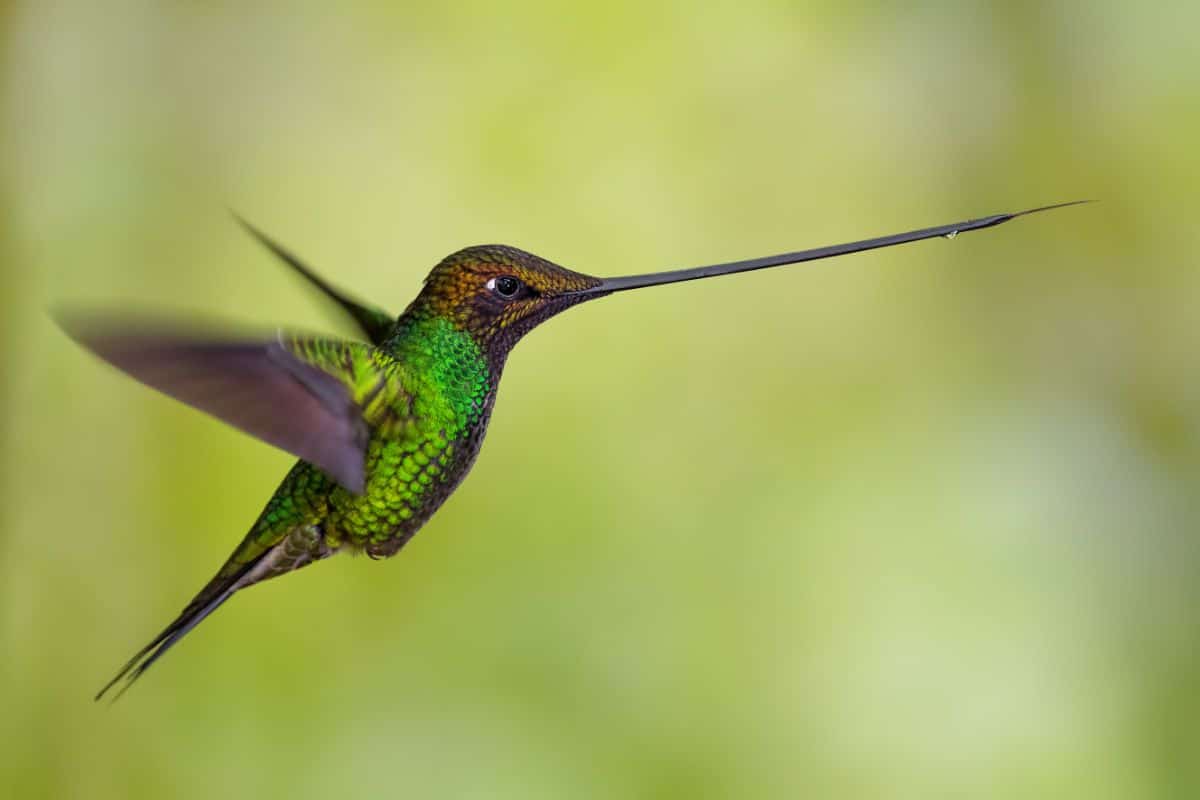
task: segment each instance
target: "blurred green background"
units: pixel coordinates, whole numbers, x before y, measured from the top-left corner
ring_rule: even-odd
[[[1200,794],[1200,502],[1200,313],[1198,5],[1106,3],[836,3],[414,5],[50,2],[4,5],[1,280],[4,284],[0,560],[0,781],[11,797],[515,797],[1162,797]],[[573,311],[532,334],[511,359],[488,441],[472,477],[400,556],[384,564],[344,557],[237,596],[112,709],[89,699],[126,658],[180,610],[242,536],[292,459],[117,375],[76,348],[46,316],[56,304],[152,309],[260,325],[343,331],[342,321],[231,223],[232,206],[354,292],[401,311],[437,259],[466,244],[506,241],[583,271],[611,275],[769,254],[1082,197],[1103,201],[979,233],[806,266],[613,297]]]

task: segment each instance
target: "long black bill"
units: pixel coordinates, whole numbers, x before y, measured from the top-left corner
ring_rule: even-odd
[[[723,263],[678,270],[603,279],[599,285],[583,292],[589,294],[604,294],[638,288],[688,281],[811,261],[940,237],[953,238],[959,234],[996,226],[1022,216],[1089,202],[1082,200],[1049,205],[1017,212],[1000,214],[944,225],[841,244],[740,261]]]

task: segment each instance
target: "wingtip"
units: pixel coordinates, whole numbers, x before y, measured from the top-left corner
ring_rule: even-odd
[[[350,463],[341,465],[335,478],[341,484],[348,490],[356,495],[365,495],[365,466],[362,458],[353,458]]]
[[[48,310],[48,315],[63,334],[81,348],[105,360],[104,351],[106,344],[110,344],[117,329],[113,321],[115,318],[96,311],[57,307]]]
[[[267,244],[268,248],[275,249],[269,239],[260,229],[250,222],[239,212],[231,207],[227,207],[227,211],[236,223],[247,233],[253,238],[261,243]]]

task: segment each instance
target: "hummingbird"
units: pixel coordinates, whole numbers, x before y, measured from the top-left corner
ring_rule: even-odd
[[[1074,201],[841,244],[753,259],[623,277],[601,278],[571,270],[523,250],[503,245],[471,246],[449,255],[433,268],[416,297],[399,317],[355,299],[329,283],[287,249],[238,216],[237,221],[257,241],[339,307],[356,323],[366,342],[281,332],[273,338],[220,337],[168,325],[144,326],[94,318],[61,318],[63,329],[87,350],[135,379],[298,457],[239,545],[177,617],[138,651],[96,695],[98,701],[121,682],[118,698],[182,638],[240,590],[349,550],[380,560],[395,555],[459,486],[475,462],[486,432],[503,368],[513,347],[527,332],[571,307],[619,292],[806,262],[988,228],[1022,216],[1085,202]]]

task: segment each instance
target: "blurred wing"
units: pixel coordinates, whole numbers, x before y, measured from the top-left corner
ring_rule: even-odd
[[[365,305],[353,299],[327,282],[296,256],[238,215],[234,213],[235,218],[249,234],[318,290],[342,308],[344,312],[353,318],[370,342],[378,344],[388,337],[395,323],[395,317],[376,307]]]
[[[132,332],[94,326],[66,326],[71,336],[94,354],[143,383],[314,464],[352,492],[361,493],[364,488],[364,454],[372,426],[394,426],[397,411],[405,408],[395,360],[366,344],[318,339],[282,339],[275,341],[219,342],[166,329]]]

